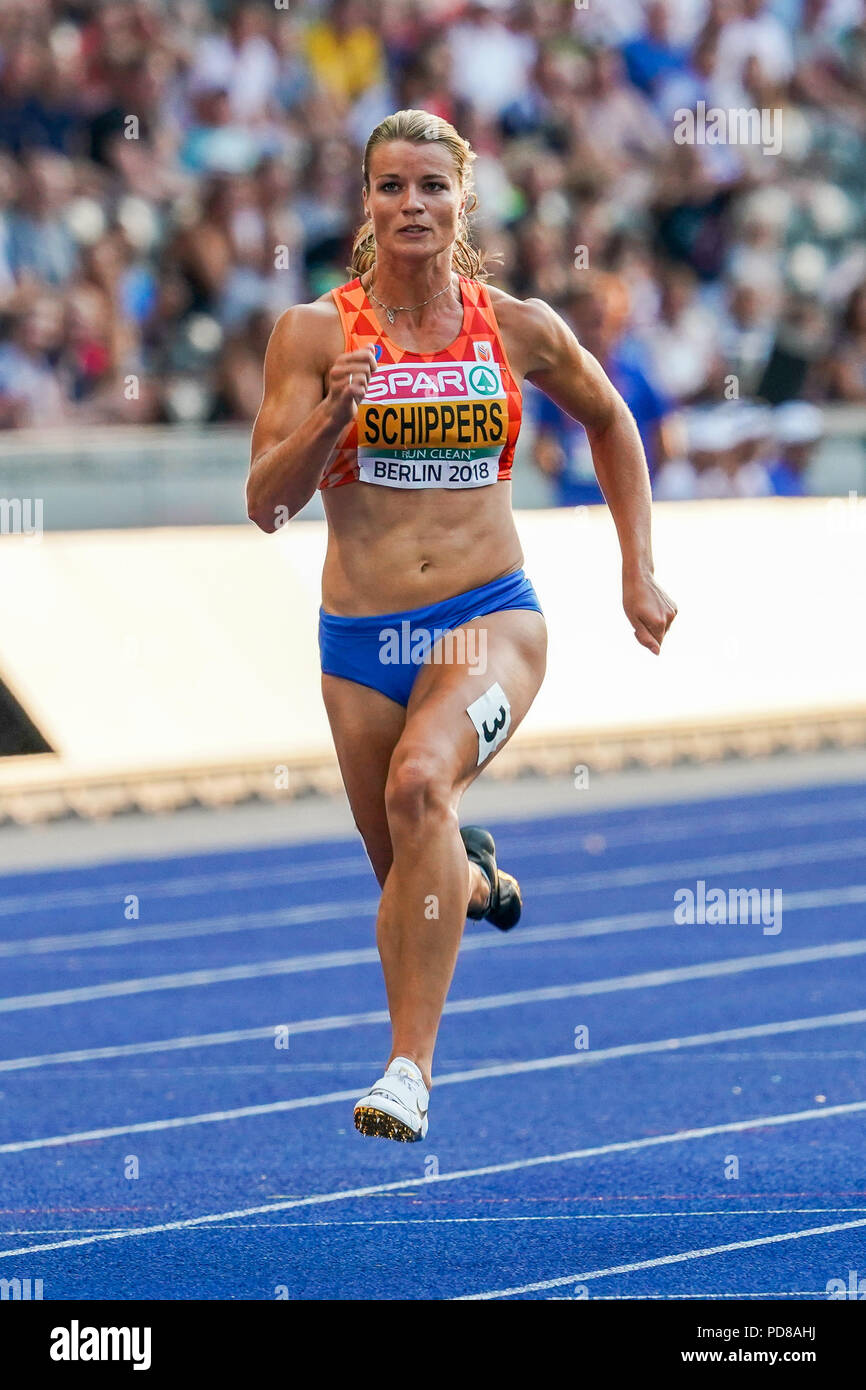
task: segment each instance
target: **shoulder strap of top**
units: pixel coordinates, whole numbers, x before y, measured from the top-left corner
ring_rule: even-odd
[[[461,278],[464,294],[468,294],[468,302],[470,311],[467,315],[467,330],[469,334],[486,337],[500,336],[496,318],[486,284],[482,281]]]
[[[379,330],[367,313],[368,301],[358,276],[354,280],[332,289],[331,293],[337,307],[343,327],[346,349],[350,351],[352,340],[357,336],[377,336]]]

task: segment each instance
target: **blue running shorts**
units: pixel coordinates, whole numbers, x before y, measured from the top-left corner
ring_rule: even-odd
[[[441,635],[479,616],[512,609],[542,610],[533,586],[521,569],[487,584],[429,606],[398,612],[357,617],[333,615],[319,608],[319,645],[322,671],[373,688],[405,707],[422,664]]]

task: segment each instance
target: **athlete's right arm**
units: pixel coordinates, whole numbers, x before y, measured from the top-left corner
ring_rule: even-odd
[[[314,495],[337,439],[357,413],[357,404],[364,396],[376,359],[371,347],[340,355],[330,364],[326,343],[333,331],[317,305],[294,305],[280,316],[273,330],[265,355],[263,399],[253,428],[250,469],[246,486],[247,515],[265,532],[274,532],[283,521],[295,515]]]

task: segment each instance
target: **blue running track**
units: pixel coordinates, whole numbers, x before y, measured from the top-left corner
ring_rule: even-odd
[[[43,1279],[44,1299],[619,1298],[827,1298],[828,1281],[866,1272],[866,787],[851,784],[494,824],[501,864],[522,880],[525,918],[511,935],[469,922],[441,1034],[427,1140],[410,1146],[363,1138],[352,1128],[352,1102],[381,1072],[389,1044],[384,989],[372,932],[378,891],[359,841],[280,846],[22,873],[0,880],[0,1278]],[[709,888],[781,890],[782,923],[676,924],[674,894],[701,881]]]

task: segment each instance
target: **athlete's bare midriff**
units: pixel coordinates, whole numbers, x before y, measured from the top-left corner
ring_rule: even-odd
[[[325,611],[346,616],[361,616],[407,610],[432,604],[483,585],[522,567],[523,555],[512,514],[510,481],[504,480],[486,487],[459,489],[399,489],[354,482],[321,490],[328,523],[328,544],[322,580],[322,601]],[[521,386],[524,375],[520,341],[513,324],[517,302],[491,288],[491,295],[515,382]],[[317,312],[324,309],[328,299],[333,307],[333,325],[320,319],[326,358],[332,363],[345,349],[340,318],[332,299],[324,297],[316,303]],[[401,347],[423,353],[436,351],[447,338],[447,330],[438,343],[410,343],[408,334],[398,340]]]
[[[330,529],[322,583],[323,607],[329,612],[353,616],[397,611],[425,606],[480,586],[521,567],[523,555],[511,513],[511,482],[503,481],[484,488],[455,491],[420,489],[409,492],[359,482],[322,491]]]

